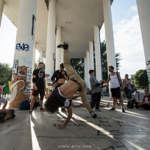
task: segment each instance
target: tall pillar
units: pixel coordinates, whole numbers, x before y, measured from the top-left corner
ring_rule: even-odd
[[[46,55],[46,66],[45,73],[49,75],[50,75],[50,77],[53,75],[54,71],[54,58],[55,42],[55,34],[56,18],[56,0],[50,0],[49,4],[48,19],[47,34],[47,40]]]
[[[94,34],[95,48],[95,55],[96,69],[96,77],[98,81],[102,80],[102,70],[101,61],[101,57],[100,42],[100,34],[99,27],[98,26],[94,26]]]
[[[90,78],[89,72],[90,68],[89,70],[90,66],[90,62],[89,51],[86,51],[86,58],[87,68],[86,73],[87,71],[87,87],[90,88],[90,80],[89,82]]]
[[[1,23],[3,11],[4,5],[4,0],[0,0],[0,26],[1,28]]]
[[[43,62],[43,51],[40,51],[40,62]]]
[[[55,70],[58,70],[59,69],[59,65],[61,62],[61,57],[62,53],[61,55],[62,50],[61,49],[56,47],[56,57]],[[61,27],[59,26],[57,27],[56,40],[56,46],[62,43],[61,40]]]
[[[87,74],[88,76],[87,71],[87,58],[85,56],[84,61],[84,80],[87,85]]]
[[[20,104],[25,101],[30,99],[31,80],[32,76],[32,62],[33,56],[34,36],[35,26],[36,20],[36,16],[37,0],[21,0],[20,3],[19,13],[17,29],[16,44],[14,60],[12,75],[12,82],[11,87],[12,91],[10,99],[10,108],[19,108]]]
[[[90,58],[90,69],[94,70],[94,60],[93,47],[93,43],[94,42],[90,41],[89,44]]]
[[[64,56],[63,58],[64,54],[64,49],[61,48],[61,61],[63,64],[64,60]],[[62,44],[64,43],[63,41]]]
[[[36,50],[36,42],[34,42],[33,50],[33,54],[32,65],[32,74],[33,74],[35,62],[35,58]],[[32,78],[31,79],[31,89],[33,89],[33,85]]]
[[[149,90],[150,88],[150,49],[149,51],[150,45],[150,40],[149,42],[150,36],[150,0],[136,0],[137,2],[139,16],[141,29],[143,42],[144,48],[145,58],[147,70],[147,72],[149,83]]]
[[[106,42],[107,54],[108,66],[113,66],[115,71],[116,71],[116,66],[115,51],[114,40],[113,29],[112,18],[111,9],[111,5],[110,0],[103,0],[103,8],[104,18],[105,26]]]

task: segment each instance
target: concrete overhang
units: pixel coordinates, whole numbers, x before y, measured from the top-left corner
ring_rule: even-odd
[[[94,28],[92,28],[96,25],[100,27],[101,27],[104,21],[103,12],[103,5],[102,0],[56,0],[56,29],[58,25],[62,27],[62,41],[70,43],[69,44],[69,49],[71,58],[82,58],[86,56],[86,51],[89,50],[89,41],[94,41]],[[47,33],[48,13],[47,6],[45,2],[45,0],[38,0],[37,8],[36,25],[35,37],[36,47],[39,51],[46,51]],[[17,28],[18,16],[19,10],[20,0],[5,0],[4,13]]]

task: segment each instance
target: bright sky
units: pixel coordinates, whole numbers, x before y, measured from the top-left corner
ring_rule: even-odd
[[[145,60],[143,46],[140,27],[139,20],[139,18],[137,10],[136,0],[114,0],[114,2],[112,6],[112,10],[113,26],[114,31],[115,49],[116,53],[121,53],[122,60],[121,61],[121,67],[119,71],[121,74],[122,79],[127,72],[129,75],[134,74],[140,69],[144,69],[146,68],[145,64]],[[3,15],[1,28],[0,29],[0,63],[6,63],[10,64],[11,67],[13,63],[15,45],[16,33],[17,29],[16,28],[9,20],[5,15]],[[104,26],[101,31],[101,40],[102,42],[105,38]],[[37,50],[36,52],[36,60],[37,62],[39,58],[39,54]]]

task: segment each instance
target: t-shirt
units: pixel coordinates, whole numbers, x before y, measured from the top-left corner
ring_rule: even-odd
[[[36,77],[36,86],[39,88],[44,88],[45,84],[43,79],[45,78],[45,72],[41,69],[36,69],[35,71],[34,69],[33,75],[37,76]]]
[[[57,89],[53,91],[52,95],[55,95],[57,97],[57,101],[58,101],[60,107],[66,107],[67,108],[71,106],[72,102],[72,100],[68,98],[67,98],[61,94],[59,87]]]
[[[147,95],[144,96],[143,101],[146,103],[150,102],[150,93],[147,97]]]
[[[65,70],[60,70],[62,71],[57,70],[57,72],[56,70],[51,78],[52,81],[54,81],[56,77],[56,82],[60,79],[64,78],[65,79],[61,72],[64,71],[67,77],[68,77],[68,75],[66,71]]]
[[[126,87],[127,87],[127,88],[132,90],[131,83],[128,84],[123,86]],[[123,81],[123,83],[127,83],[125,78]],[[130,81],[132,80],[128,79],[126,80]]]
[[[1,108],[1,104],[4,103],[5,104],[6,103],[6,99],[3,97],[1,97],[0,100],[0,106]]]
[[[101,86],[99,85],[100,86],[96,86],[97,83],[99,83],[96,78],[95,75],[94,77],[90,77],[90,82],[92,93],[97,93],[101,92]]]

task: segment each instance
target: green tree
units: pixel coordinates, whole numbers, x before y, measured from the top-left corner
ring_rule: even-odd
[[[7,81],[11,81],[12,73],[12,68],[10,68],[8,64],[2,63],[0,63],[0,85],[3,85],[7,83]]]
[[[80,76],[83,80],[84,78],[84,59],[82,58],[75,58],[77,59],[72,58],[70,61],[72,66]]]
[[[141,88],[139,87],[144,87],[144,88],[148,87],[148,81],[147,70],[139,70],[139,72],[138,70],[134,76],[134,84],[137,86],[135,87]]]

